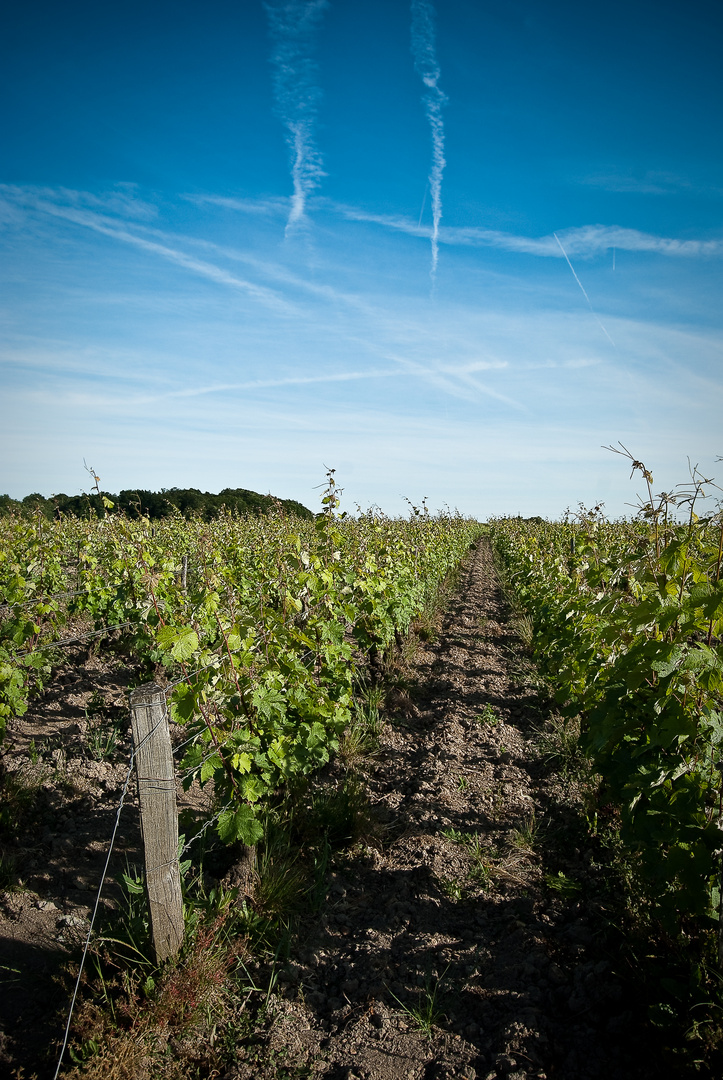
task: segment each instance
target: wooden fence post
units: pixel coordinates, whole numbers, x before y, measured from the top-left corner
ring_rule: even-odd
[[[140,809],[140,817],[145,863],[145,878],[153,945],[158,963],[177,953],[183,940],[183,908],[178,855],[178,825],[175,774],[164,690],[155,684],[147,684],[133,691],[130,699],[132,727]]]

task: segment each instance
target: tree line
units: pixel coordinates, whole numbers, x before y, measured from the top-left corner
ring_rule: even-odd
[[[0,515],[5,516],[13,513],[25,516],[39,512],[49,520],[67,516],[82,518],[102,518],[109,514],[123,513],[132,518],[146,517],[152,520],[159,520],[179,513],[185,518],[195,518],[207,521],[217,518],[223,510],[240,514],[261,515],[280,510],[304,519],[313,519],[314,513],[294,499],[282,499],[241,488],[226,488],[217,494],[192,489],[170,488],[157,492],[141,489],[122,490],[119,494],[100,492],[69,496],[61,492],[47,498],[35,492],[18,501],[7,495],[0,495]]]

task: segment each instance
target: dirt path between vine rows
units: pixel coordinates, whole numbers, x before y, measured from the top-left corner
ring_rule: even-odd
[[[535,744],[546,714],[495,572],[488,543],[483,540],[469,558],[436,643],[423,646],[414,659],[410,694],[397,693],[397,715],[386,725],[380,753],[365,779],[377,823],[376,838],[355,850],[334,872],[323,916],[304,925],[294,960],[280,973],[281,995],[270,1000],[269,1064],[242,1059],[226,1073],[227,1080],[250,1080],[259,1076],[310,1075],[336,1080],[438,1080],[445,1078],[606,1080],[652,1076],[657,1071],[619,962],[604,941],[605,913],[594,888],[598,868],[593,851],[587,850],[574,790],[550,774]]]

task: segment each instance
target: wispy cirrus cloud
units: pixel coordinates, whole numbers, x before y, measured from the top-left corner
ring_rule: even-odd
[[[171,245],[172,239],[152,239],[131,228],[131,223],[86,209],[81,209],[85,193],[61,191],[57,192],[52,189],[22,189],[0,185],[0,195],[4,194],[10,205],[48,217],[63,220],[159,257],[204,278],[239,291],[275,310],[290,315],[298,314],[298,309],[278,292],[232,273],[217,264],[199,258]],[[158,229],[154,235],[164,237]],[[77,196],[69,199],[68,195]]]
[[[110,190],[99,194],[86,191],[62,187],[34,186],[22,186],[10,184],[0,184],[0,202],[17,207],[43,199],[49,199],[55,205],[78,209],[86,209],[101,213],[113,214],[120,218],[138,221],[147,221],[155,219],[158,214],[158,207],[137,195],[137,185],[128,183],[118,183]]]
[[[682,194],[720,198],[723,194],[723,187],[698,183],[690,178],[674,173],[650,170],[641,175],[617,173],[598,173],[582,177],[580,183],[614,193],[668,196]]]
[[[337,383],[399,377],[401,373],[399,369],[393,369],[338,372],[315,375],[295,375],[269,379],[258,379],[239,382],[219,383],[170,391],[157,395],[158,398],[184,398],[204,396],[211,394],[250,390],[267,389],[318,384]]]
[[[182,194],[181,198],[198,206],[210,205],[239,212],[261,217],[287,216],[289,212],[289,199],[284,197],[246,198],[235,196],[222,196],[211,194]]]
[[[563,239],[565,249],[569,255],[589,256],[615,249],[634,252],[650,252],[670,256],[688,257],[717,256],[723,254],[723,238],[705,239],[683,239],[659,236],[628,228],[596,224],[574,228],[556,230],[557,236]],[[533,237],[476,227],[442,226],[439,231],[438,242],[450,245],[486,247],[517,253],[559,258],[564,257],[554,233],[546,236]],[[337,203],[336,210],[348,220],[372,223],[413,236],[428,238],[431,230],[402,215],[384,215]]]
[[[431,234],[432,257],[430,275],[435,282],[438,260],[439,229],[442,215],[442,201],[441,194],[443,173],[446,163],[444,155],[444,128],[442,109],[448,99],[438,86],[441,70],[437,59],[434,22],[434,8],[430,0],[411,0],[411,44],[415,67],[426,88],[423,98],[431,132],[432,146],[432,162],[428,180],[431,198],[433,223]]]
[[[321,18],[329,5],[327,0],[267,0],[264,4],[274,45],[272,56],[275,92],[278,112],[286,130],[286,140],[291,154],[293,191],[287,231],[303,221],[308,197],[316,190],[325,174],[321,155],[316,145],[314,135],[321,92],[318,79],[318,66],[314,58],[315,37]]]
[[[245,292],[271,307],[281,309],[298,316],[301,312],[295,302],[289,299],[289,289],[334,304],[341,304],[365,314],[373,314],[375,309],[361,297],[295,272],[284,265],[237,248],[200,237],[171,232],[135,219],[136,213],[128,220],[124,201],[115,202],[114,198],[61,188],[0,185],[0,222],[22,225],[25,211],[36,216],[64,220],[160,257],[185,268],[192,273]],[[288,212],[288,199],[250,200],[211,195],[181,195],[183,199],[200,206],[209,205],[262,216],[272,216]],[[242,278],[219,265],[223,260],[248,266],[261,278],[274,283],[275,288]],[[202,259],[185,251],[184,247],[206,252],[216,260]],[[147,219],[156,217],[156,208],[148,203],[149,211],[142,216]],[[112,211],[119,217],[109,216]]]
[[[517,409],[519,403],[502,393],[479,382],[480,373],[501,367],[494,360],[452,365],[434,358],[434,348],[425,343],[426,358],[398,352],[395,343],[403,340],[408,349],[410,319],[357,295],[340,289],[335,285],[309,280],[288,267],[203,238],[168,233],[159,228],[134,221],[129,222],[85,208],[84,192],[58,192],[48,189],[7,189],[4,195],[36,221],[60,221],[168,261],[221,286],[241,290],[272,309],[294,317],[298,326],[312,327],[316,338],[326,333],[352,348],[355,356],[374,358],[376,365],[364,370],[338,371],[316,375],[305,372],[291,376],[230,383],[223,379],[179,392],[174,391],[162,396],[181,397],[319,383],[339,383],[395,377],[421,382],[452,397],[469,400],[490,396]],[[228,262],[243,261],[257,276],[274,282],[274,289],[242,277],[227,268]],[[360,320],[340,326],[333,312],[341,306]],[[379,369],[378,362],[395,364],[394,368]],[[210,257],[199,258],[199,249]]]

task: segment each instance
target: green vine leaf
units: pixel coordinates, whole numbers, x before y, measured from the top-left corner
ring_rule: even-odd
[[[217,827],[218,834],[223,843],[228,845],[239,841],[249,846],[255,846],[263,837],[263,827],[249,805],[242,805],[236,810],[227,810],[220,814]]]
[[[172,659],[182,662],[187,660],[198,650],[199,644],[198,636],[192,627],[182,627],[166,626],[158,629],[156,639],[160,647],[166,652],[170,651]]]

